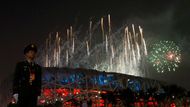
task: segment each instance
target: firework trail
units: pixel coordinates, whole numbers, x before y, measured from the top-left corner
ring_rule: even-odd
[[[101,18],[101,27],[103,40],[104,40],[104,33],[105,35],[104,30],[104,20],[105,19]]]
[[[87,49],[87,53],[88,57],[90,54],[89,49],[89,45],[88,41],[86,41]]]
[[[118,29],[114,33],[112,30],[111,21],[111,17],[112,16],[108,15],[108,26],[104,26],[104,20],[102,17],[99,22],[92,24],[92,21],[89,22],[89,29],[87,30],[88,34],[80,39],[75,37],[81,37],[80,34],[74,32],[79,32],[74,30],[71,25],[69,29],[66,29],[66,33],[51,33],[46,42],[46,47],[44,51],[38,61],[43,64],[47,67],[83,67],[91,69],[95,69],[100,71],[113,72],[128,74],[138,76],[145,76],[144,72],[141,68],[144,63],[144,57],[145,59],[147,54],[146,43],[143,34],[143,29],[139,26],[137,31],[134,24],[131,25],[131,27],[125,26]],[[55,34],[55,39],[51,36]],[[66,39],[63,39],[64,35],[66,35]],[[101,29],[100,33],[99,35],[99,29]]]

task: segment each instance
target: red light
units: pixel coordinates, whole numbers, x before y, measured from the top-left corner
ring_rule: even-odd
[[[153,105],[158,106],[158,102],[157,101],[153,103],[155,104]]]
[[[73,91],[74,95],[75,95],[80,93],[80,89],[74,89],[74,93]]]
[[[104,107],[104,104],[100,104],[100,107]]]
[[[155,104],[152,102],[148,102],[149,107],[150,106]]]
[[[152,101],[154,99],[151,97],[149,97],[149,101]]]
[[[100,103],[104,103],[104,100],[102,99],[101,98]]]
[[[103,94],[104,94],[108,93],[105,91],[100,92]]]
[[[48,97],[52,96],[52,93],[50,89],[45,89],[44,88],[43,93],[46,97]]]
[[[171,103],[170,106],[171,107],[176,107],[176,104],[175,103]]]
[[[44,104],[45,102],[44,98],[43,100],[42,98],[40,101],[41,104]]]

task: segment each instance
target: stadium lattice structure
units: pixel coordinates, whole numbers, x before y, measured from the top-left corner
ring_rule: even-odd
[[[42,84],[42,95],[40,100],[39,101],[40,104],[44,104],[53,103],[57,101],[67,102],[68,101],[74,98],[92,98],[93,96],[99,98],[100,94],[100,93],[113,92],[116,90],[121,89],[119,90],[130,88],[133,92],[138,92],[143,90],[145,93],[148,89],[152,88],[155,88],[159,91],[156,93],[163,93],[162,87],[167,84],[166,83],[155,80],[138,77],[133,76],[124,74],[103,72],[89,69],[77,68],[79,69],[63,68],[58,68],[52,67],[54,68],[47,67],[49,68],[44,68],[43,73]]]

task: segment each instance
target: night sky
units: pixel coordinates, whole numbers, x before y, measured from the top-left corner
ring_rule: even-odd
[[[154,41],[159,40],[170,40],[174,41],[179,44],[182,51],[182,62],[177,72],[172,72],[161,74],[154,72],[151,67],[149,69],[151,73],[148,77],[168,82],[169,83],[174,83],[184,87],[190,90],[189,78],[190,74],[190,60],[190,26],[189,28],[190,21],[190,0],[111,0],[88,0],[88,2],[80,0],[71,0],[49,1],[45,0],[36,2],[35,1],[27,2],[20,2],[16,1],[12,2],[1,3],[0,8],[0,47],[1,51],[0,56],[0,76],[1,80],[8,78],[14,71],[15,63],[23,59],[23,49],[27,44],[32,43],[36,43],[39,47],[43,43],[49,32],[53,32],[57,31],[62,32],[67,28],[72,25],[88,25],[89,20],[99,20],[101,16],[106,16],[107,14],[111,14],[112,22],[116,30],[117,26],[125,25],[124,23],[130,24],[134,23],[140,25],[144,28],[144,33],[146,40],[149,45]]]

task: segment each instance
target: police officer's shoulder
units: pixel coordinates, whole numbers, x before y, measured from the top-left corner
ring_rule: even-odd
[[[41,67],[40,65],[36,63],[34,64],[38,67],[36,68],[42,69],[42,65]]]
[[[16,64],[17,66],[22,65],[26,62],[24,61],[18,61]]]

